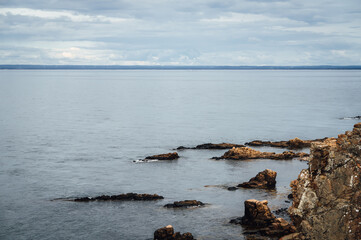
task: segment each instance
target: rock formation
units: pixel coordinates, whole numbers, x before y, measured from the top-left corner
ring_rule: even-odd
[[[256,140],[249,142],[245,143],[245,145],[252,146],[266,146],[282,148],[294,149],[298,149],[307,148],[311,146],[311,143],[316,142],[321,142],[325,140],[326,138],[321,139],[309,140],[302,140],[296,137],[296,138],[286,141],[276,141],[278,142],[266,141]]]
[[[267,205],[269,201],[260,201],[251,199],[244,202],[245,208],[245,214],[243,217],[231,220],[231,223],[240,224],[246,227],[257,230],[259,234],[272,237],[280,237],[285,235],[290,234],[295,232],[295,227],[290,224],[282,218],[276,218],[272,213]]]
[[[206,149],[215,150],[230,149],[234,147],[244,147],[244,145],[237,144],[225,143],[216,144],[210,143],[206,143],[204,144],[198,145],[195,147],[187,147],[181,146],[176,149],[177,150],[194,149]]]
[[[301,158],[306,157],[309,155],[306,153],[300,152],[296,153],[292,151],[285,151],[282,153],[267,152],[263,152],[246,147],[241,147],[237,148],[233,147],[233,148],[226,152],[223,156],[219,157],[215,157],[212,159],[228,159],[235,160],[256,159],[264,159],[285,160],[289,160],[295,158]]]
[[[332,240],[345,239],[349,240],[357,239],[361,239],[361,122],[354,125],[353,131],[348,131],[344,134],[340,134],[337,139],[330,139],[321,143],[313,143],[311,147],[311,154],[308,169],[303,169],[297,179],[291,182],[293,201],[293,205],[288,209],[292,219],[299,232],[307,239],[327,239]]]
[[[180,232],[178,232],[174,233],[174,228],[170,225],[167,226],[159,229],[157,229],[154,233],[154,240],[195,240],[192,234],[188,232],[186,233],[180,234]]]
[[[274,171],[269,169],[267,169],[263,171],[258,173],[255,177],[252,178],[247,182],[242,183],[237,186],[238,187],[249,188],[257,188],[270,189],[274,189],[276,184],[276,180],[277,172]]]
[[[174,153],[170,153],[155,155],[146,157],[145,160],[174,160],[179,158],[179,156],[177,152],[172,152]]]
[[[176,201],[173,203],[167,204],[163,207],[170,208],[184,208],[193,207],[204,206],[205,204],[203,202],[195,200],[186,200],[182,201]]]
[[[105,195],[94,197],[87,197],[77,198],[72,201],[80,202],[99,201],[132,201],[130,200],[139,201],[148,201],[155,200],[164,199],[164,197],[156,194],[145,194],[129,193],[125,193],[127,194],[113,195]]]

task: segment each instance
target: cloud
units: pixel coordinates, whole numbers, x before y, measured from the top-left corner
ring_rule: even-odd
[[[267,1],[229,0],[222,1],[208,0],[195,0],[191,2],[181,2],[173,0],[136,1],[124,0],[87,1],[3,0],[0,9],[0,64],[20,63],[45,64],[130,64],[177,65],[320,65],[324,64],[355,65],[361,64],[361,32],[359,20],[361,16],[361,7],[353,0],[336,1],[332,0],[306,0],[302,1],[290,0]]]
[[[2,8],[0,11],[0,15],[6,16],[11,15],[18,15],[22,16],[31,17],[42,18],[46,20],[51,20],[63,18],[68,19],[74,22],[104,22],[117,23],[121,22],[130,21],[131,19],[120,18],[108,17],[100,15],[96,15],[94,16],[81,14],[68,11],[49,11],[33,9],[25,8]]]

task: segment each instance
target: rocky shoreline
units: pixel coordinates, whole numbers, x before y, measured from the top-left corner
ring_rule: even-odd
[[[263,146],[292,149],[310,148],[310,154],[302,152],[284,151],[283,153],[263,152],[238,144],[223,143],[219,144],[206,143],[193,147],[178,147],[177,150],[194,149],[230,149],[220,157],[215,157],[211,159],[239,160],[254,159],[288,160],[295,159],[308,159],[309,165],[307,169],[302,170],[297,179],[290,183],[292,193],[288,196],[293,205],[288,209],[282,208],[275,211],[277,215],[290,216],[292,222],[288,223],[285,219],[275,217],[268,206],[268,201],[251,199],[244,201],[244,207],[245,213],[243,217],[232,219],[229,223],[242,225],[244,229],[244,234],[249,235],[251,239],[258,239],[258,237],[279,238],[283,240],[334,239],[361,239],[361,123],[357,123],[352,130],[340,135],[336,138],[327,138],[311,140],[303,140],[296,138],[286,141],[273,142],[256,140],[245,144],[249,146]],[[239,188],[255,188],[269,190],[275,189],[277,172],[267,168],[248,181],[227,188],[235,191]],[[160,200],[165,197],[155,194],[146,194],[128,193],[117,195],[104,195],[96,197],[85,197],[72,199],[71,201],[79,202],[102,201],[137,201]],[[173,226],[169,225],[154,231],[154,240],[190,240],[195,239],[191,233],[175,233]],[[202,202],[195,200],[184,200],[166,204],[163,208],[179,208],[200,207],[206,205]],[[154,160],[174,160],[179,158],[178,152],[148,156],[143,161]]]

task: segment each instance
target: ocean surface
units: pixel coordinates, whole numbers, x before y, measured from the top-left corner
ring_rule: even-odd
[[[198,239],[244,239],[242,226],[228,224],[230,219],[244,215],[243,202],[248,199],[268,200],[271,210],[289,206],[287,196],[290,192],[289,182],[297,177],[300,170],[307,167],[307,163],[296,160],[285,161],[267,160],[232,161],[228,160],[210,160],[214,156],[221,156],[226,150],[179,150],[180,160],[142,163],[132,162],[150,155],[171,152],[178,146],[193,146],[204,143],[242,143],[256,139],[269,140],[286,140],[296,137],[308,139],[332,137],[351,129],[358,120],[340,118],[361,115],[361,70],[102,70],[0,70],[0,239],[5,240],[37,239],[118,239],[152,239],[154,230],[170,224],[174,226],[176,231],[191,232]],[[118,194],[128,192],[162,194],[166,199],[153,202],[96,202],[82,203],[53,199]],[[267,167],[278,172],[276,191],[242,189],[228,192],[225,188],[248,180]],[[162,208],[165,204],[184,199],[195,199],[210,204],[201,208],[178,210]],[[282,152],[282,149],[260,148],[264,151]]]

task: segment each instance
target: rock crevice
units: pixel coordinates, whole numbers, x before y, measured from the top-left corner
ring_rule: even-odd
[[[348,131],[344,134],[340,134],[337,139],[329,139],[321,143],[312,143],[309,165],[308,169],[302,170],[297,179],[291,182],[292,194],[294,198],[293,203],[289,210],[292,219],[299,232],[303,234],[306,239],[361,239],[361,150],[361,122],[354,126],[353,131]]]

